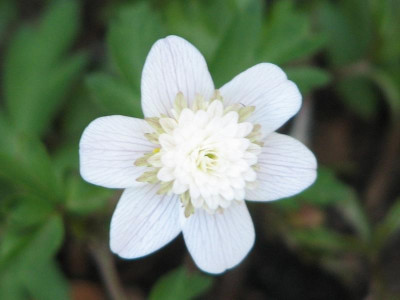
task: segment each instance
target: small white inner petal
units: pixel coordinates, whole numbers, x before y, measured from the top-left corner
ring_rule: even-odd
[[[253,131],[253,124],[248,122],[239,122],[239,114],[235,111],[224,112],[222,101],[216,100],[208,104],[206,108],[195,111],[188,108],[183,109],[176,121],[168,118],[161,119],[160,123],[165,132],[158,137],[161,146],[157,161],[160,166],[157,177],[162,182],[172,182],[172,192],[178,194],[189,193],[193,207],[197,208],[202,207],[210,211],[214,211],[220,207],[225,208],[229,206],[233,200],[242,201],[245,197],[245,189],[253,185],[257,178],[257,173],[252,169],[257,162],[260,147],[245,137]]]

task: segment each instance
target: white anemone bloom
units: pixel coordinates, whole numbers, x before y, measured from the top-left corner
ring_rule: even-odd
[[[315,181],[317,164],[314,155],[302,144],[291,137],[273,132],[299,111],[301,104],[301,95],[295,84],[288,80],[284,72],[277,66],[269,63],[261,63],[241,73],[216,91],[204,58],[198,50],[184,39],[174,36],[170,36],[156,42],[149,53],[143,69],[141,86],[142,106],[145,120],[117,115],[98,118],[86,127],[80,142],[80,171],[83,178],[90,183],[110,188],[125,188],[111,220],[110,239],[111,250],[123,258],[133,259],[145,256],[161,248],[182,232],[185,243],[194,261],[200,269],[210,273],[220,273],[235,266],[242,261],[252,247],[255,239],[254,227],[244,200],[263,202],[291,196],[302,191]]]

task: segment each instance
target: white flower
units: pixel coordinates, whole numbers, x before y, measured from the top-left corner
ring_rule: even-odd
[[[288,80],[284,72],[277,66],[267,63],[259,64],[240,74],[219,89],[215,89],[205,61],[196,48],[182,38],[171,36],[155,42],[145,62],[141,83],[142,103],[145,120],[122,116],[109,116],[96,119],[86,128],[80,142],[80,169],[82,177],[89,182],[105,187],[125,189],[112,217],[110,239],[111,250],[124,258],[138,258],[149,254],[161,248],[182,232],[188,249],[199,268],[210,273],[220,273],[237,265],[249,252],[254,242],[255,236],[253,224],[244,200],[257,201],[271,201],[297,194],[313,183],[316,177],[316,158],[306,147],[293,138],[274,132],[300,109],[301,96],[295,84]]]

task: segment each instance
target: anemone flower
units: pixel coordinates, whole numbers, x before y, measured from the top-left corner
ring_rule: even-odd
[[[204,58],[196,48],[184,39],[176,36],[169,36],[156,42],[147,57],[142,74],[141,88],[142,106],[145,120],[119,115],[101,117],[90,123],[83,133],[80,143],[80,171],[83,178],[90,183],[109,188],[125,189],[118,203],[111,221],[110,236],[110,249],[123,258],[132,259],[145,256],[161,248],[182,232],[185,243],[196,265],[205,272],[220,273],[239,264],[252,248],[255,238],[254,228],[245,200],[259,202],[271,201],[297,194],[312,184],[316,177],[316,160],[311,151],[298,141],[288,136],[274,132],[298,111],[301,105],[301,95],[297,87],[278,66],[268,63],[258,64],[241,73],[220,88],[215,89]]]

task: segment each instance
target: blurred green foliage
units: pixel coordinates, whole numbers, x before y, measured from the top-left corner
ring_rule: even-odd
[[[168,34],[180,35],[194,44],[205,56],[217,87],[252,65],[265,61],[278,64],[284,68],[289,78],[297,83],[304,97],[312,97],[316,90],[326,88],[335,94],[352,113],[366,121],[375,118],[379,102],[389,107],[392,122],[400,121],[400,2],[388,0],[295,1],[221,0],[188,1],[180,0],[158,1],[114,1],[105,7],[106,39],[101,42],[106,54],[96,65],[91,49],[79,42],[84,36],[85,29],[82,25],[82,4],[78,1],[42,1],[48,5],[37,18],[18,24],[18,7],[13,0],[5,0],[0,3],[0,47],[4,49],[1,82],[0,133],[0,299],[69,299],[69,283],[59,266],[56,256],[64,242],[66,231],[74,239],[87,239],[94,234],[92,227],[83,225],[88,218],[100,219],[101,224],[108,224],[110,215],[107,205],[114,192],[87,184],[79,177],[78,144],[82,131],[91,120],[102,115],[118,114],[141,117],[140,94],[141,70],[150,47],[157,39]],[[332,263],[342,255],[350,253],[373,261],[400,226],[400,199],[395,202],[381,222],[375,226],[370,223],[359,195],[352,187],[342,181],[331,168],[321,166],[316,184],[299,196],[270,205],[278,218],[271,218],[272,227],[289,246],[313,254],[310,258],[344,279],[348,277]],[[208,290],[213,280],[205,275],[190,274],[182,267],[161,278],[151,290],[150,299],[191,299]],[[327,221],[326,210],[335,211],[350,229],[345,232],[338,230]]]
[[[67,92],[79,73],[81,73],[87,61],[86,55],[81,54],[65,55],[77,37],[79,25],[79,8],[76,2],[61,1],[63,2],[55,2],[48,9],[40,23],[35,29],[30,26],[22,26],[15,34],[9,45],[5,59],[3,88],[7,111],[14,127],[24,133],[41,135],[48,128],[66,96]]]
[[[316,9],[321,30],[327,37],[326,51],[330,68],[338,74],[337,90],[343,102],[348,108],[366,119],[373,117],[379,98],[379,91],[385,94],[385,99],[392,107],[392,112],[398,119],[400,100],[398,74],[400,63],[399,48],[400,22],[398,17],[400,13],[400,3],[396,1],[383,1],[375,0],[367,1],[352,0],[348,1],[340,1],[336,4],[323,0]]]
[[[150,300],[172,300],[176,299],[185,300],[189,300],[194,298],[200,295],[212,286],[212,281],[211,277],[206,277],[205,275],[189,273],[185,268],[179,268],[163,276],[153,287],[149,297]]]

